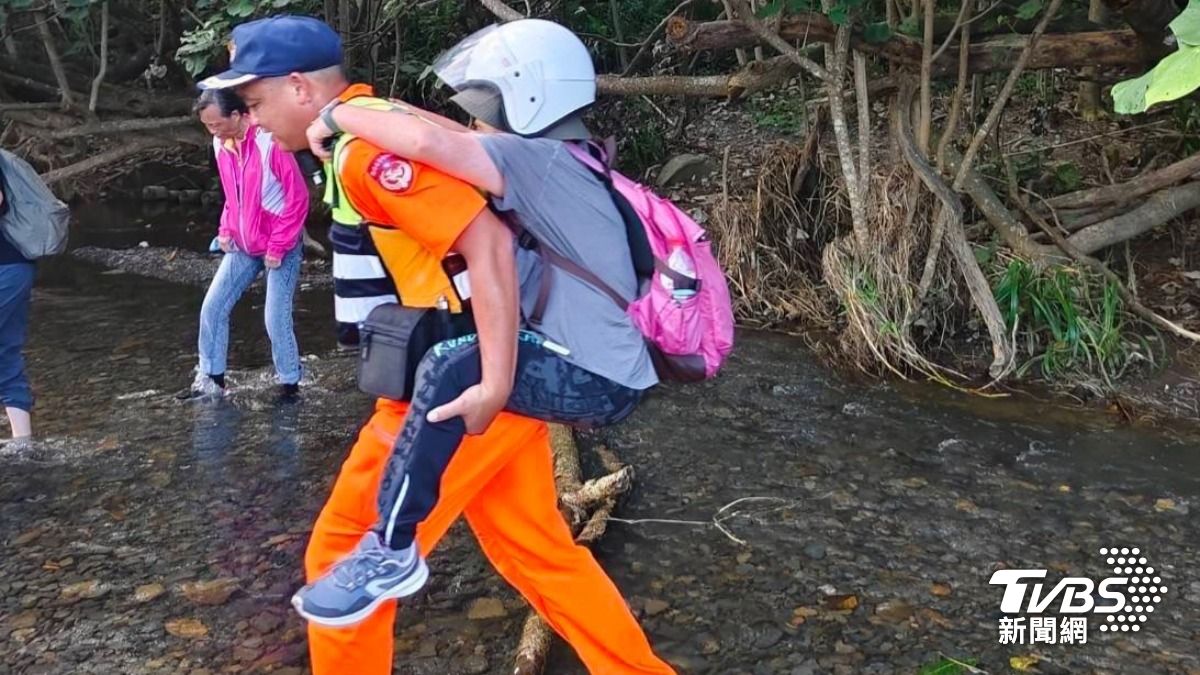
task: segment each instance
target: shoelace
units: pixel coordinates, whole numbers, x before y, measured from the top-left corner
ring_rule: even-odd
[[[386,557],[383,551],[376,549],[371,549],[358,552],[338,565],[333,571],[335,581],[338,586],[351,591],[364,585],[368,581],[379,574],[380,565],[386,561]]]

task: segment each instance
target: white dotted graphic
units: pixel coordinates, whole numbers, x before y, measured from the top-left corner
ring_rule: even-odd
[[[1128,577],[1127,592],[1134,595],[1128,596],[1124,611],[1108,614],[1106,621],[1099,626],[1101,632],[1117,632],[1140,631],[1140,623],[1145,623],[1157,604],[1161,603],[1162,597],[1167,591],[1160,576],[1153,576],[1155,568],[1147,565],[1148,559],[1142,555],[1139,548],[1120,548],[1106,547],[1099,550],[1100,555],[1105,557],[1105,561],[1117,575],[1136,575]]]

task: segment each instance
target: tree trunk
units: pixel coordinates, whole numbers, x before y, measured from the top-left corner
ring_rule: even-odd
[[[92,86],[88,107],[89,113],[95,113],[101,86],[107,71],[109,32],[109,0],[104,0],[101,9],[101,43],[99,56],[100,62],[99,69]]]
[[[16,60],[19,56],[17,44],[13,36],[12,25],[12,18],[4,7],[0,5],[0,25],[3,29],[3,39],[5,50],[9,58]]]
[[[999,381],[1013,366],[1014,352],[1006,326],[990,287],[977,261],[963,229],[963,207],[959,198],[919,151],[913,138],[910,114],[913,87],[909,84],[901,86],[901,92],[893,109],[893,119],[897,140],[908,164],[941,203],[947,249],[956,261],[974,305],[986,325],[992,343],[993,361],[989,368],[990,376]]]
[[[1100,86],[1096,79],[1098,71],[1093,65],[1083,69],[1082,80],[1079,85],[1077,112],[1085,121],[1095,121],[1103,115],[1100,93]],[[1103,0],[1090,0],[1088,15],[1088,20],[1098,25],[1103,25],[1107,19],[1107,8]]]
[[[59,89],[62,106],[65,110],[74,106],[74,100],[66,74],[55,44],[54,39],[49,27],[49,17],[44,9],[39,9],[33,15]]]

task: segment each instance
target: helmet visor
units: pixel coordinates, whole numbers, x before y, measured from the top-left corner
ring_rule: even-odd
[[[494,24],[486,27],[472,34],[440,55],[432,65],[432,70],[443,83],[457,91],[467,86],[476,82],[489,73],[500,73],[517,61],[504,44],[503,40],[495,39],[494,34],[500,26]]]

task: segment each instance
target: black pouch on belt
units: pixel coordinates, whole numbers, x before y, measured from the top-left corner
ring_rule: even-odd
[[[377,397],[406,402],[411,399],[417,367],[427,351],[441,341],[472,333],[476,330],[470,312],[454,314],[445,309],[419,308],[405,307],[395,303],[388,303],[374,308],[360,327],[360,345],[358,371],[358,384],[361,391]]]

